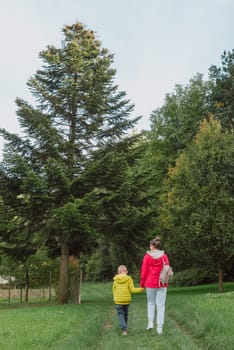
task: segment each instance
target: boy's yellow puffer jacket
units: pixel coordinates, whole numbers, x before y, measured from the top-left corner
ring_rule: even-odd
[[[135,288],[134,286],[133,279],[129,276],[125,274],[118,274],[112,279],[114,280],[113,285],[113,297],[115,304],[129,304],[131,300],[131,293],[139,293],[143,291],[145,289],[141,288]]]

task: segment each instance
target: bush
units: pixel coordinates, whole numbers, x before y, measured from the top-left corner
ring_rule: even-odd
[[[204,268],[198,267],[191,267],[191,268],[184,270],[180,272],[174,272],[173,279],[172,279],[170,284],[174,285],[175,286],[193,286],[201,284],[210,283],[217,281],[217,272],[213,269],[209,267],[202,267]]]

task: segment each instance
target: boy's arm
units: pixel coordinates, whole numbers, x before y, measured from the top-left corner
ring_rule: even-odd
[[[144,288],[139,287],[135,287],[134,284],[133,280],[130,276],[129,284],[129,288],[132,294],[133,293],[139,293],[144,291]]]
[[[114,295],[116,287],[115,281],[114,280],[112,287],[112,294]]]

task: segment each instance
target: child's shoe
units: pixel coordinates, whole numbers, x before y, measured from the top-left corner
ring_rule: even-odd
[[[128,334],[127,331],[128,330],[124,330],[122,333],[122,336],[126,336]]]

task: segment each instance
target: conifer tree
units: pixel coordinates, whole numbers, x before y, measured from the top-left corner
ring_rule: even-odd
[[[23,133],[22,137],[10,134],[5,130],[0,130],[7,142],[4,152],[4,159],[1,169],[1,175],[7,176],[8,182],[17,179],[17,190],[14,196],[21,196],[21,208],[20,212],[22,217],[34,223],[34,233],[39,230],[45,231],[47,226],[48,235],[44,237],[45,243],[57,244],[61,250],[60,278],[58,292],[58,300],[66,303],[68,296],[68,257],[74,246],[81,245],[77,248],[78,252],[82,251],[82,246],[88,242],[87,232],[91,232],[86,215],[88,210],[83,201],[74,198],[71,189],[72,183],[84,173],[87,162],[93,158],[96,150],[117,142],[134,126],[138,119],[129,119],[134,107],[126,97],[126,93],[119,90],[114,81],[116,73],[112,66],[114,60],[113,56],[107,49],[103,48],[100,41],[92,30],[87,29],[81,22],[63,28],[64,39],[60,48],[49,46],[39,54],[44,64],[27,83],[30,91],[35,99],[35,106],[19,98],[16,99],[18,120]]]

